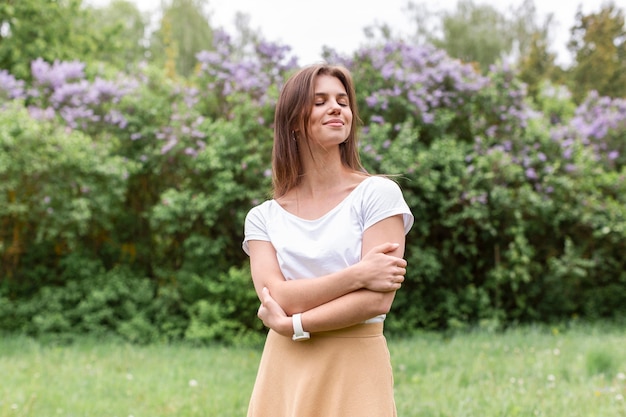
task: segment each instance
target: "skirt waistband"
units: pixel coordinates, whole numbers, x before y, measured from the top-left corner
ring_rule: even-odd
[[[384,325],[383,321],[378,323],[360,324],[341,329],[312,333],[311,337],[314,338],[326,337],[343,338],[373,337],[382,335]]]

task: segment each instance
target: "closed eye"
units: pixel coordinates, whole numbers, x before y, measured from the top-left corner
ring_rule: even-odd
[[[345,107],[349,107],[349,104],[350,103],[341,101],[337,103],[340,106]],[[326,101],[317,101],[313,104],[316,106],[320,106],[326,104]]]

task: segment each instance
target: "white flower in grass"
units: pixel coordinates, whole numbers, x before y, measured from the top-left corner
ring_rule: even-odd
[[[554,383],[556,379],[554,375],[550,374],[547,377],[547,379],[548,381]]]
[[[618,380],[624,380],[626,379],[626,375],[624,373],[620,372],[621,373],[618,373],[616,377],[617,377]]]
[[[132,381],[134,377],[133,376],[131,373],[127,373],[126,375],[126,379],[130,381],[131,379]]]
[[[189,386],[191,387],[195,387],[198,386],[198,381],[194,379],[191,379],[189,382]]]
[[[558,348],[554,348],[556,349],[553,349],[553,355],[555,356],[559,356],[560,354],[560,350]]]
[[[16,410],[18,409],[18,405],[14,403],[14,404],[11,405],[11,409]]]
[[[618,401],[623,401],[624,399],[623,395],[622,394],[618,394],[615,396],[615,400]]]

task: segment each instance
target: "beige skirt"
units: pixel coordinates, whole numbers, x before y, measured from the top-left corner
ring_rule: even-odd
[[[357,325],[345,329],[327,332],[313,333],[308,341],[296,342],[271,330],[268,334],[248,410],[248,417],[396,417],[393,389],[393,376],[388,348],[383,332],[383,323]]]

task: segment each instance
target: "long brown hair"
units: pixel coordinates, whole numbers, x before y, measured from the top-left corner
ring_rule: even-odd
[[[275,198],[281,197],[300,183],[303,172],[303,167],[298,147],[305,143],[310,149],[310,143],[306,139],[309,135],[309,123],[311,111],[315,98],[315,85],[316,77],[323,75],[328,75],[338,78],[343,85],[348,95],[349,103],[353,116],[353,121],[347,140],[340,145],[341,162],[347,167],[355,171],[364,172],[358,152],[357,126],[361,123],[358,113],[355,89],[351,74],[345,67],[325,64],[315,64],[301,69],[288,79],[281,91],[276,107],[274,122],[274,139],[272,157],[273,193]]]

